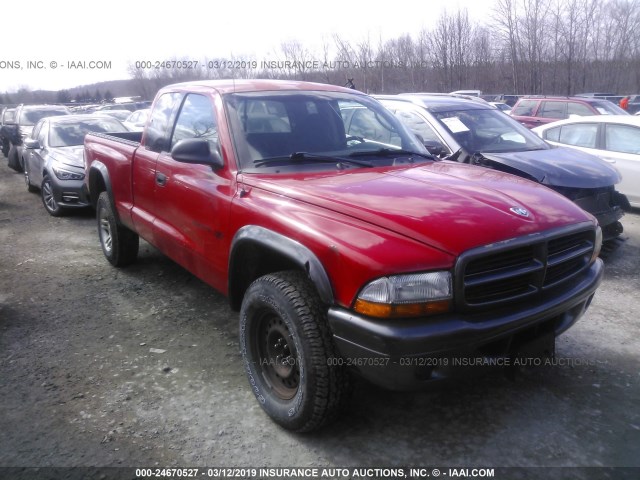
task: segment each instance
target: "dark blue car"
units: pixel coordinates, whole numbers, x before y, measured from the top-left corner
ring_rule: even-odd
[[[622,234],[623,228],[619,220],[630,207],[628,199],[614,188],[622,179],[615,167],[595,156],[568,148],[551,146],[515,120],[481,99],[462,98],[454,95],[422,94],[406,94],[396,96],[382,96],[376,97],[414,132],[432,153],[447,159],[481,166],[513,174],[542,184],[562,194],[596,217],[602,229],[605,240],[614,238]]]

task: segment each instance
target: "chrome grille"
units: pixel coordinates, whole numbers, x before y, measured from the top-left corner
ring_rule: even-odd
[[[455,277],[457,307],[462,311],[480,310],[490,307],[495,308],[515,302],[529,300],[565,287],[571,284],[570,280],[587,271],[594,247],[595,239],[595,232],[592,226],[587,227],[583,225],[578,228],[555,230],[514,239],[498,244],[477,248],[462,254],[456,266]]]

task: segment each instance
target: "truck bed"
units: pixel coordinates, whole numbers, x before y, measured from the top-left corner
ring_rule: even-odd
[[[112,132],[108,133],[90,132],[85,137],[85,158],[88,170],[95,161],[104,166],[105,170],[117,175],[117,181],[111,183],[111,178],[102,179],[108,182],[110,194],[117,201],[114,205],[121,222],[129,228],[133,228],[130,210],[133,204],[132,177],[133,160],[142,138],[142,132]],[[88,191],[95,190],[96,186],[91,184],[91,179],[96,180],[93,176],[89,175]],[[93,195],[90,199],[92,204],[96,205],[97,197]]]
[[[91,135],[127,144],[132,144],[137,147],[140,143],[142,138],[142,132],[121,132],[103,133],[93,132],[89,134]]]

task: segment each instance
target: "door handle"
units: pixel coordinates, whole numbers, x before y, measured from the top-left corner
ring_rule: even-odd
[[[159,172],[156,172],[156,183],[160,186],[165,186],[167,181],[167,176]]]

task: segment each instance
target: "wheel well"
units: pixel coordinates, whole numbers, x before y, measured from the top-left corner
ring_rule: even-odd
[[[97,204],[98,198],[102,192],[107,190],[106,182],[102,174],[99,170],[94,169],[90,170],[89,177],[89,183],[90,201],[93,207],[95,208]]]
[[[238,246],[234,251],[232,261],[230,262],[229,281],[229,298],[231,307],[235,310],[240,310],[241,305],[245,292],[253,281],[267,274],[281,271],[292,270],[298,270],[306,273],[304,267],[290,257],[282,253],[269,248],[256,242],[243,242],[243,244]]]

